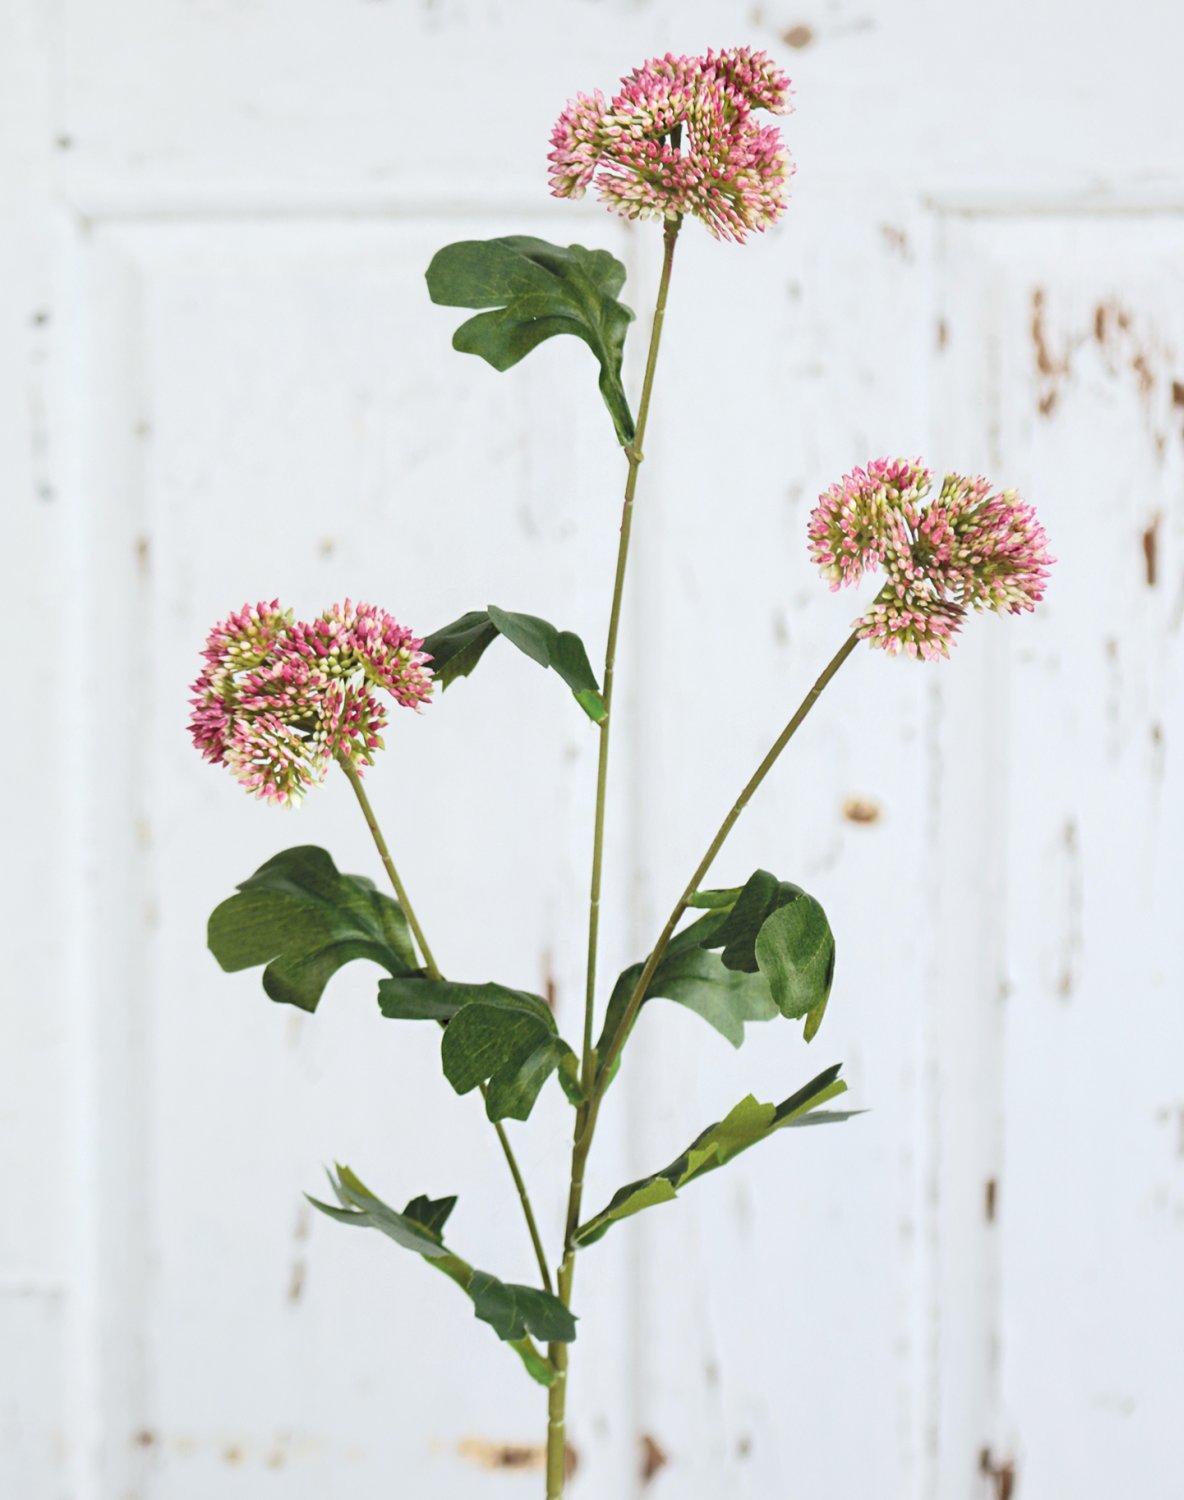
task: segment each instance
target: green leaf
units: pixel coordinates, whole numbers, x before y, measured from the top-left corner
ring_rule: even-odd
[[[704,947],[722,948],[722,962],[730,969],[763,974],[776,1007],[789,1019],[805,1017],[804,1040],[811,1041],[821,1025],[833,980],[836,944],[824,911],[818,901],[793,883],[780,881],[767,871],[757,869],[739,893],[725,921],[704,939]]]
[[[422,1196],[412,1199],[400,1214],[372,1193],[349,1168],[339,1165],[329,1180],[340,1207],[334,1207],[306,1194],[311,1205],[339,1223],[378,1230],[403,1247],[417,1253],[463,1288],[472,1301],[476,1318],[487,1323],[519,1355],[531,1376],[546,1386],[553,1384],[558,1372],[534,1343],[534,1337],[546,1342],[571,1342],[576,1338],[575,1318],[559,1299],[543,1290],[502,1281],[463,1260],[445,1247],[441,1232],[456,1202],[455,1196],[434,1201]]]
[[[800,898],[772,913],[760,929],[755,946],[756,959],[779,1009],[788,1018],[812,1017],[808,1040],[816,1033],[831,990],[835,964],[835,941],[823,909],[813,897],[803,894]]]
[[[531,615],[504,611],[491,604],[486,611],[472,611],[424,639],[424,649],[432,656],[434,672],[443,690],[459,677],[470,675],[489,645],[500,635],[544,668],[552,668],[571,690],[577,702],[594,723],[602,723],[608,714],[582,640],[572,632],[560,631],[546,621]]]
[[[745,1023],[773,1019],[778,1013],[765,979],[760,973],[746,974],[726,968],[719,955],[703,947],[726,919],[727,912],[713,910],[672,939],[649,984],[642,1006],[655,998],[666,998],[701,1016],[737,1048],[743,1041]],[[611,994],[597,1051],[604,1055],[616,1032],[645,966],[637,962],[620,975]]]
[[[573,1050],[559,1037],[553,1013],[540,996],[491,983],[470,984],[414,977],[399,977],[379,983],[379,1003],[383,1016],[395,1019],[427,1019],[446,1022],[441,1049],[444,1074],[461,1095],[487,1082],[486,1109],[490,1119],[527,1119],[545,1081],[557,1067],[564,1091],[577,1103],[572,1087],[578,1090]]]
[[[396,901],[378,892],[369,879],[341,874],[327,852],[315,846],[301,846],[284,851],[265,863],[210,915],[207,944],[224,970],[233,972],[264,964],[263,987],[271,999],[314,1012],[329,980],[344,964],[355,959],[371,959],[396,977],[417,971],[418,961],[405,916]]]
[[[726,921],[713,936],[708,946],[723,948],[722,959],[727,968],[756,973],[758,966],[755,951],[756,938],[764,922],[772,912],[796,900],[804,894],[801,888],[788,882],[782,882],[766,871],[757,869],[739,893]]]
[[[838,1122],[851,1117],[851,1112],[817,1112],[821,1105],[845,1092],[846,1084],[839,1079],[840,1064],[830,1067],[780,1105],[759,1102],[751,1095],[742,1100],[723,1120],[709,1127],[673,1162],[663,1170],[620,1189],[603,1210],[577,1229],[574,1242],[583,1247],[601,1238],[614,1223],[654,1205],[671,1200],[691,1181],[726,1164],[734,1157],[783,1128],[814,1123]]]
[[[561,247],[533,237],[519,235],[483,241],[462,241],[445,247],[435,254],[425,275],[431,300],[440,305],[493,310],[482,312],[461,325],[453,336],[453,348],[480,356],[499,372],[509,369],[547,339],[562,334],[572,334],[587,343],[600,365],[599,387],[621,445],[631,444],[636,432],[620,375],[626,331],[635,314],[616,299],[625,282],[625,267],[605,250],[590,251],[578,245]]]

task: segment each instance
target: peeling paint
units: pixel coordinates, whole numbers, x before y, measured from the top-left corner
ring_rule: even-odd
[[[996,1460],[990,1448],[981,1449],[979,1465],[980,1472],[992,1482],[992,1500],[1011,1500],[1015,1493],[1016,1477],[1016,1468],[1014,1460],[1010,1458]]]
[[[1076,821],[1071,818],[1066,821],[1062,833],[1061,842],[1066,866],[1065,883],[1066,894],[1061,959],[1057,984],[1057,994],[1063,1001],[1069,1001],[1074,993],[1082,943],[1082,919],[1083,897],[1081,859]]]
[[[1161,513],[1157,512],[1149,525],[1142,533],[1142,545],[1144,557],[1146,582],[1149,588],[1157,584],[1158,535],[1162,517]]]
[[[650,1433],[642,1433],[640,1440],[641,1450],[640,1475],[642,1486],[648,1485],[669,1462],[668,1454]]]
[[[546,1450],[545,1445],[498,1443],[475,1437],[466,1437],[460,1443],[457,1450],[461,1457],[479,1467],[489,1470],[542,1471],[546,1463]],[[565,1458],[565,1473],[570,1480],[579,1467],[579,1457],[576,1449],[568,1443]]]
[[[868,799],[857,797],[851,797],[845,800],[842,810],[843,817],[848,821],[856,824],[869,825],[878,822],[881,816],[881,810],[878,804]]]
[[[880,228],[882,237],[889,251],[898,255],[906,261],[911,262],[913,258],[910,244],[906,231],[901,227],[889,224],[882,224]]]
[[[1039,386],[1038,409],[1042,416],[1050,416],[1060,395],[1060,382],[1070,373],[1068,356],[1054,357],[1049,342],[1046,318],[1046,294],[1043,288],[1037,287],[1032,291],[1030,331]]]

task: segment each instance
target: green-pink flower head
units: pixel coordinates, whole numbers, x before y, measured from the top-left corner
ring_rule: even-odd
[[[887,582],[870,610],[854,623],[860,637],[883,649],[929,659],[947,655],[968,609],[1016,613],[1032,609],[1043,596],[1051,565],[1046,536],[1033,511],[1013,490],[993,495],[988,480],[948,473],[938,496],[925,506],[932,475],[918,460],[880,459],[849,475],[825,492],[811,515],[808,532],[811,555],[833,588],[859,582],[864,573],[883,568]]]
[[[205,667],[193,687],[191,730],[195,745],[211,763],[226,765],[241,784],[261,799],[284,805],[297,805],[310,787],[323,779],[333,759],[349,759],[361,771],[381,745],[388,710],[368,689],[380,685],[404,706],[417,707],[431,697],[431,672],[420,641],[377,607],[346,601],[310,623],[297,621],[277,603],[248,607],[215,626],[207,641]]]
[[[808,521],[810,554],[833,590],[859,582],[865,573],[873,571],[883,562],[887,541],[887,519],[890,507],[914,506],[928,491],[933,475],[917,460],[883,458],[869,463],[866,470],[856,468],[822,494]]]
[[[551,135],[551,189],[554,196],[579,198],[593,182],[606,205],[625,217],[670,220],[689,214],[701,219],[715,237],[740,241],[774,223],[783,211],[792,166],[778,128],[755,121],[754,110],[787,113],[790,83],[766,54],[741,47],[694,57],[668,55],[650,60],[622,80],[621,91],[608,101],[600,91],[571,100]]]

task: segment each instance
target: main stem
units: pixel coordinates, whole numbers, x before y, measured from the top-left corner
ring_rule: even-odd
[[[443,978],[398,873],[357,769],[348,758],[339,757],[338,762],[352,787],[382,862],[413,934],[424,963],[424,971],[429,979],[438,981]],[[506,1132],[500,1121],[493,1121],[495,1130],[516,1188],[544,1286],[548,1292],[554,1291],[551,1275],[527,1188]],[[484,1100],[487,1090],[483,1083],[480,1091]]]
[[[616,653],[638,475],[644,456],[644,444],[680,219],[665,223],[663,263],[651,331],[634,439],[625,451],[628,466],[607,639],[602,693],[606,710],[600,729],[589,907],[588,939],[581,1078],[586,1097],[592,1094],[596,1070],[593,1039],[608,770]],[[558,1373],[549,1393],[546,1472],[548,1500],[561,1500],[566,1476],[566,1441],[565,1422],[568,1345],[550,1345],[550,1358]],[[586,1158],[592,1140],[587,1105],[577,1111],[562,1262],[558,1274],[558,1295],[565,1305],[570,1305],[574,1272],[574,1233],[579,1223]]]

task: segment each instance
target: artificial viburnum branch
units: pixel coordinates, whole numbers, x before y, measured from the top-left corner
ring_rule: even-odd
[[[471,611],[423,642],[379,608],[346,602],[305,623],[272,601],[244,607],[210,632],[192,702],[191,730],[197,749],[259,799],[294,808],[337,761],[351,785],[395,894],[393,901],[362,877],[342,875],[325,851],[305,846],[284,851],[255,872],[210,918],[209,945],[228,971],[264,964],[263,987],[271,998],[315,1011],[329,978],[346,962],[365,957],[388,970],[378,992],[383,1016],[440,1023],[444,1073],[459,1094],[479,1087],[514,1181],[540,1274],[541,1288],[508,1284],[459,1258],[441,1236],[455,1199],[416,1197],[397,1213],[343,1166],[332,1179],[340,1207],[316,1205],[341,1221],[374,1228],[443,1269],[534,1378],[549,1387],[545,1467],[547,1500],[560,1500],[566,1482],[568,1345],[576,1336],[571,1307],[576,1254],[619,1220],[675,1197],[680,1189],[787,1126],[848,1118],[820,1107],[845,1090],[834,1064],[776,1106],[746,1098],[667,1167],[619,1190],[603,1212],[581,1225],[584,1178],[604,1098],[643,1006],[658,994],[695,1010],[738,1046],[748,1021],[803,1018],[806,1041],[817,1032],[833,985],[835,942],[821,904],[796,885],[759,869],[742,887],[706,891],[702,885],[737,820],[858,643],[923,660],[946,659],[970,612],[1026,613],[1042,599],[1052,560],[1036,514],[1014,491],[995,492],[986,479],[949,472],[932,498],[934,475],[919,459],[885,457],[853,470],[821,494],[807,525],[808,552],[833,590],[882,574],[881,586],[736,797],[646,957],[619,976],[610,995],[598,1049],[593,1043],[599,995],[598,956],[615,671],[634,510],[677,238],[687,219],[698,219],[717,239],[741,243],[782,216],[792,168],[780,131],[762,117],[787,113],[790,82],[767,55],[743,48],[651,60],[625,77],[611,99],[598,92],[570,101],[551,134],[550,179],[554,196],[575,199],[592,186],[610,211],[663,225],[662,270],[635,421],[622,382],[623,346],[632,313],[619,299],[626,271],[609,253],[517,235],[444,247],[426,275],[433,302],[477,310],[455,333],[454,345],[504,372],[556,334],[576,334],[596,358],[599,388],[627,464],[603,675],[598,685],[581,639],[534,616],[490,607]],[[440,688],[472,672],[499,635],[561,679],[599,732],[581,1051],[572,1051],[543,997],[495,983],[453,983],[443,977],[386,844],[361,778],[383,745],[389,700],[417,710]],[[553,1072],[575,1110],[563,1240],[554,1279],[525,1184],[501,1120],[526,1117]]]

